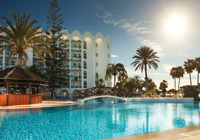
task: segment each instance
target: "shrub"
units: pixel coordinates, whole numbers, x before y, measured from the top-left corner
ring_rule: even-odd
[[[184,97],[193,97],[194,99],[194,101],[200,101],[200,98],[198,97],[199,91],[198,93],[199,87],[198,86],[190,85],[186,85],[188,86],[184,86]]]

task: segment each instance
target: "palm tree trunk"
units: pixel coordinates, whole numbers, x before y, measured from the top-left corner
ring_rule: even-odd
[[[189,73],[190,79],[190,85],[192,85],[191,77],[191,73]]]
[[[22,66],[22,54],[18,54],[18,64],[16,65],[21,66]]]
[[[145,63],[145,74],[146,86],[146,91],[148,95],[148,86],[147,73],[147,68]]]
[[[199,82],[199,71],[197,71],[197,86]]]
[[[116,75],[114,75],[114,87],[115,89],[115,85]]]
[[[176,78],[174,78],[174,88],[176,91]]]
[[[179,91],[180,85],[180,76],[179,79],[178,89]]]

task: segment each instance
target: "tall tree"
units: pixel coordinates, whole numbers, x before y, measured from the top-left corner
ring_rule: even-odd
[[[166,90],[168,87],[168,82],[165,80],[163,80],[160,84],[159,89],[165,94],[167,90]]]
[[[121,84],[122,82],[122,89],[124,89],[124,84],[126,81],[128,77],[127,72],[125,71],[123,71],[119,73],[118,80]]]
[[[170,71],[170,74],[174,80],[174,89],[176,89],[176,85],[177,71],[177,67],[172,67]]]
[[[198,58],[195,58],[196,66],[196,68],[195,68],[197,72],[197,86],[199,82],[199,78],[200,68],[200,57],[196,57]]]
[[[185,72],[182,66],[178,66],[177,69],[177,78],[179,78],[178,91],[180,88],[180,78],[182,77],[183,79],[183,77],[185,73]]]
[[[113,64],[108,64],[106,71],[105,79],[109,78],[107,77],[112,78],[112,74],[114,77],[114,88],[115,86],[116,76],[121,72],[126,71],[123,64],[119,63],[115,64],[117,65]]]
[[[49,55],[46,55],[45,60],[46,58],[46,69],[45,69],[50,90],[51,90],[52,95],[52,97],[55,92],[53,91],[57,89],[57,88],[61,88],[63,86],[67,86],[69,83],[69,78],[68,80],[69,74],[69,69],[67,69],[66,61],[67,63],[69,60],[67,57],[66,45],[62,45],[61,44],[65,43],[65,40],[62,39],[62,36],[66,34],[62,32],[61,33],[62,27],[63,26],[61,26],[63,22],[61,16],[63,15],[57,13],[61,10],[60,9],[58,5],[58,1],[56,0],[52,0],[54,1],[50,2],[51,8],[48,13],[49,13],[49,16],[47,16],[47,29],[45,29],[46,33],[50,36],[50,40],[49,41],[51,45],[51,49],[50,50],[53,55],[52,59]],[[59,43],[60,45],[59,47],[58,44],[58,42],[62,42],[63,43]]]
[[[184,68],[189,75],[190,79],[190,85],[192,85],[191,74],[195,68],[196,66],[195,65],[195,61],[192,59],[187,59],[187,61],[184,61]]]
[[[19,11],[18,16],[10,11],[9,11],[14,19],[15,25],[13,25],[11,21],[4,17],[1,19],[4,21],[8,24],[8,28],[4,27],[5,26],[0,26],[0,31],[4,32],[6,34],[4,35],[0,35],[0,41],[2,41],[6,42],[6,44],[0,45],[0,54],[5,50],[9,51],[10,52],[9,56],[7,60],[9,62],[11,59],[14,53],[18,53],[18,60],[17,64],[21,66],[22,64],[22,56],[24,56],[26,61],[28,60],[28,56],[27,51],[31,49],[33,53],[41,59],[44,64],[46,62],[42,56],[41,51],[47,53],[51,56],[52,56],[51,52],[49,50],[50,46],[51,45],[45,40],[50,38],[41,31],[41,26],[36,26],[38,27],[33,28],[33,25],[38,22],[36,20],[30,21],[30,14],[26,17],[25,13],[20,14],[20,12]]]
[[[140,68],[142,73],[144,68],[145,72],[145,74],[146,88],[147,94],[148,92],[148,87],[147,72],[147,65],[151,70],[151,67],[154,67],[156,70],[158,67],[158,66],[157,62],[161,62],[156,58],[160,58],[157,56],[156,57],[157,52],[153,52],[155,51],[150,47],[146,46],[142,46],[141,48],[137,49],[136,55],[135,55],[131,58],[136,60],[130,64],[134,66],[132,67],[136,67],[135,70],[135,71],[139,68]]]

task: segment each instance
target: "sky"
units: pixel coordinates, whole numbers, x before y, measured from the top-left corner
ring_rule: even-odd
[[[161,81],[163,80],[167,80],[169,84],[168,89],[174,88],[174,81],[170,75],[170,69],[173,67],[182,66],[187,59],[195,59],[196,57],[200,57],[199,50],[200,44],[199,40],[200,32],[200,7],[199,9],[200,1],[198,0],[122,0],[58,0],[58,4],[61,9],[59,13],[62,14],[62,18],[64,22],[62,26],[71,34],[74,30],[78,30],[83,35],[86,31],[90,31],[94,37],[97,32],[101,32],[105,37],[108,34],[111,40],[111,52],[112,56],[111,61],[113,63],[122,63],[127,71],[129,77],[133,77],[134,75],[138,75],[144,80],[145,74],[140,72],[142,70],[135,71],[135,68],[130,64],[135,60],[131,58],[136,54],[137,49],[144,45],[151,46],[159,57],[158,69],[156,70],[153,68],[147,70],[148,77],[150,77],[156,84],[158,88]],[[35,19],[39,22],[35,26],[42,26],[42,28],[46,28],[47,17],[51,0],[1,0],[0,17],[6,17],[12,21],[12,17],[8,10],[16,13],[23,12],[27,14],[31,14],[31,20]],[[184,77],[180,80],[180,86],[186,85],[190,85],[189,74],[185,73]],[[197,73],[195,70],[192,74],[192,83],[197,85]],[[8,27],[7,26],[4,21],[0,19],[0,25]],[[178,83],[178,78],[175,82]]]

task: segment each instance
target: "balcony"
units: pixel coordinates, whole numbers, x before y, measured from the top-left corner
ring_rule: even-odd
[[[71,85],[71,88],[81,88],[81,86],[79,85]]]
[[[17,64],[17,62],[13,62],[15,63],[9,63],[9,65],[10,67],[18,65]]]
[[[87,66],[85,65],[82,67],[85,69],[87,69]]]
[[[8,67],[9,67],[9,63],[5,63],[5,66]]]
[[[69,49],[69,45],[67,44],[60,44],[60,47],[63,47]]]
[[[83,46],[84,49],[87,49],[87,46]]]
[[[14,53],[12,57],[17,57],[17,53]]]
[[[76,50],[81,50],[81,45],[75,46],[76,45],[71,45],[71,49]]]
[[[3,63],[1,61],[0,63],[0,67],[3,67]]]
[[[9,52],[7,50],[5,53],[6,56],[9,56]]]
[[[74,60],[80,60],[81,59],[81,55],[76,56],[72,55],[71,54],[71,58]]]
[[[87,59],[87,56],[82,57],[85,59]]]
[[[84,84],[83,88],[87,88],[86,84],[85,86]]]
[[[77,65],[71,65],[71,68],[74,69],[81,69],[81,65],[75,66]]]
[[[87,77],[88,76],[84,75],[84,79],[87,79]]]

